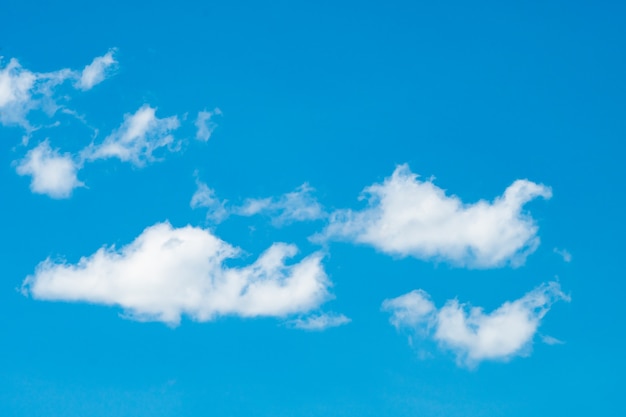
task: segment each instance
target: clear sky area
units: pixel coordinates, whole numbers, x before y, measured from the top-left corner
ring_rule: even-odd
[[[0,416],[84,417],[307,416],[333,417],[624,416],[625,361],[624,244],[626,101],[626,5],[620,2],[549,1],[545,2],[162,1],[104,2],[5,0],[0,7],[0,212],[3,224],[0,247]]]

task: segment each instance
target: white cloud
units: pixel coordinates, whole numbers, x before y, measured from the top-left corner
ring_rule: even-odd
[[[40,109],[50,114],[56,112],[57,106],[53,99],[53,91],[55,87],[74,75],[67,69],[46,73],[34,73],[22,67],[16,59],[11,59],[5,67],[0,69],[0,123],[7,126],[14,125],[21,126],[29,131],[33,129],[27,119],[27,115],[33,110]]]
[[[330,314],[325,313],[321,314],[313,315],[289,321],[287,324],[292,327],[304,330],[315,331],[321,331],[331,327],[338,327],[350,323],[351,319],[342,314]]]
[[[23,284],[23,293],[42,300],[81,302],[121,306],[129,317],[138,320],[152,320],[177,325],[184,314],[198,321],[208,321],[220,316],[232,315],[244,317],[270,316],[283,317],[292,314],[303,314],[315,309],[331,297],[328,290],[330,283],[321,263],[322,253],[316,252],[291,265],[284,264],[286,259],[294,256],[297,251],[296,246],[280,243],[274,244],[253,263],[243,267],[225,267],[224,261],[238,256],[241,251],[213,235],[210,231],[190,226],[175,229],[169,223],[161,223],[147,228],[131,243],[117,250],[113,247],[102,248],[91,256],[81,258],[77,264],[57,263],[49,259],[39,264],[34,275],[27,277]]]
[[[435,309],[434,303],[430,300],[430,296],[423,290],[416,290],[393,299],[383,301],[383,309],[392,312],[392,316],[390,322],[396,327],[411,327],[415,328],[429,321],[424,319],[429,317]]]
[[[31,91],[37,79],[35,74],[22,68],[17,60],[11,59],[8,65],[4,68],[0,70],[0,122],[6,125],[17,124],[17,125],[28,126],[25,116],[35,105],[31,97]]]
[[[200,111],[195,122],[195,125],[197,129],[196,135],[196,139],[206,142],[210,139],[212,133],[217,126],[217,124],[211,120],[215,115],[221,115],[222,113],[220,109],[217,108],[212,111]]]
[[[236,209],[237,214],[248,217],[256,215],[263,212],[272,210],[273,203],[272,198],[268,198],[256,199],[248,198],[244,203],[244,204]]]
[[[19,175],[28,175],[32,177],[30,188],[35,193],[44,194],[57,199],[70,197],[74,188],[80,187],[84,185],[77,177],[77,173],[79,166],[69,154],[60,154],[57,149],[52,149],[47,141],[43,141],[36,147],[28,152],[24,158],[19,163],[16,170]]]
[[[114,69],[117,62],[114,57],[115,49],[110,49],[105,55],[95,58],[92,63],[86,66],[80,74],[79,79],[75,82],[75,87],[81,90],[85,91],[102,82],[111,74],[111,70]]]
[[[222,201],[217,198],[214,190],[210,188],[204,183],[197,179],[196,179],[197,189],[193,195],[190,204],[193,209],[202,207],[207,209],[207,218],[217,223],[219,223],[228,217],[229,213],[226,207],[227,200]]]
[[[572,256],[570,252],[565,249],[554,248],[553,252],[559,255],[563,258],[563,261],[568,263],[571,262],[572,258]]]
[[[312,194],[314,189],[305,183],[292,192],[284,194],[278,198],[247,199],[241,207],[234,209],[235,213],[242,216],[252,216],[258,214],[266,214],[272,216],[272,221],[275,226],[279,226],[297,221],[306,221],[324,218],[326,215],[322,207]]]
[[[542,342],[549,345],[560,345],[566,343],[558,339],[548,335],[542,335],[541,338]]]
[[[85,185],[77,179],[77,172],[83,165],[85,161],[115,157],[123,161],[128,161],[140,167],[147,161],[154,160],[153,152],[162,147],[173,149],[174,139],[170,132],[179,127],[179,121],[176,116],[160,119],[156,117],[156,109],[144,104],[135,114],[126,114],[121,126],[104,139],[103,143],[98,145],[92,144],[83,149],[76,158],[67,153],[61,155],[58,150],[52,150],[47,141],[43,142],[36,148],[30,151],[20,163],[17,169],[18,175],[32,175],[31,190],[36,193],[46,194],[54,198],[66,198],[70,196],[73,189]],[[80,120],[80,116],[70,111],[64,111]],[[202,203],[208,202],[205,197]]]
[[[522,264],[527,256],[537,248],[539,241],[537,234],[538,227],[530,216],[521,210],[524,204],[539,196],[546,198],[551,198],[551,191],[548,187],[525,180],[517,180],[505,190],[504,194],[491,202],[482,200],[472,204],[463,203],[458,197],[446,195],[445,191],[429,181],[419,181],[406,164],[395,168],[394,173],[381,184],[374,184],[364,190],[362,198],[368,198],[368,207],[360,211],[342,210],[331,213],[328,225],[322,234],[315,236],[314,240],[336,239],[371,245],[382,252],[395,255],[448,261],[456,265],[483,268],[500,266],[509,263],[515,266]]]
[[[34,130],[27,117],[32,110],[41,110],[51,116],[59,109],[54,97],[56,87],[68,80],[76,80],[74,86],[82,90],[87,90],[102,81],[109,75],[110,71],[117,62],[114,58],[114,52],[112,48],[106,55],[97,58],[81,72],[74,71],[66,68],[55,71],[42,73],[31,71],[22,67],[16,58],[10,59],[8,63],[4,68],[0,65],[0,123],[7,126],[13,125],[20,126],[30,132]]]
[[[558,283],[551,282],[541,285],[517,300],[505,303],[490,313],[485,313],[481,307],[469,307],[459,303],[456,299],[447,301],[443,308],[437,309],[427,293],[421,290],[417,290],[393,299],[384,300],[382,309],[391,313],[390,321],[396,328],[407,328],[415,332],[418,337],[435,340],[443,349],[455,352],[458,363],[471,367],[484,360],[498,360],[505,361],[514,356],[527,354],[541,321],[553,303],[559,300],[569,301],[569,297],[562,292]]]
[[[175,116],[159,119],[156,115],[156,109],[145,104],[133,114],[125,114],[122,125],[105,138],[102,144],[89,146],[82,153],[84,158],[90,160],[111,158],[115,157],[125,162],[130,162],[138,166],[145,164],[145,162],[154,160],[153,151],[166,146],[171,150],[174,146],[174,139],[171,132],[180,126],[179,119]]]

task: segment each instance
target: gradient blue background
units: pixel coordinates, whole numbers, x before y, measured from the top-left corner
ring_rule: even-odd
[[[159,117],[219,107],[224,113],[207,145],[197,143],[141,170],[112,160],[91,164],[79,175],[90,187],[76,190],[72,199],[59,201],[29,192],[27,178],[17,176],[11,162],[22,157],[20,129],[0,128],[0,209],[2,221],[0,299],[0,416],[468,416],[624,415],[625,330],[624,279],[624,140],[626,129],[626,6],[620,2],[392,2],[188,2],[56,2],[4,0],[0,8],[0,56],[17,58],[31,71],[80,68],[112,47],[118,48],[118,74],[71,102],[105,133],[119,125],[122,116],[147,103],[158,107]],[[118,309],[90,305],[38,302],[19,294],[21,281],[46,257],[62,256],[73,262],[106,244],[127,244],[147,226],[168,219],[175,226],[204,224],[204,213],[188,207],[195,188],[193,172],[229,201],[283,194],[306,181],[316,188],[319,200],[329,208],[358,207],[357,196],[363,187],[390,175],[396,164],[406,162],[425,178],[434,175],[438,185],[468,201],[498,196],[514,179],[525,178],[551,186],[555,197],[527,205],[540,227],[541,246],[520,269],[466,270],[409,259],[393,259],[365,247],[333,243],[326,264],[337,298],[327,306],[352,318],[353,323],[317,334],[290,329],[273,320],[226,319],[200,324],[185,320],[176,330],[159,323],[141,323],[120,319]],[[422,287],[440,304],[453,296],[490,310],[557,276],[573,302],[555,304],[539,331],[567,342],[551,347],[536,340],[531,356],[506,363],[483,362],[475,371],[457,367],[452,356],[435,350],[433,359],[421,360],[380,311],[380,301]],[[236,218],[217,227],[217,235],[255,255],[274,241],[295,242],[305,254],[316,248],[305,239],[323,223],[298,224],[274,230],[264,218]],[[36,133],[66,150],[77,150],[90,142],[89,131],[76,125]],[[552,251],[564,247],[574,256],[568,264]]]

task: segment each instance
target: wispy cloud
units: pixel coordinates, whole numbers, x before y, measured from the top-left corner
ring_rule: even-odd
[[[160,119],[156,117],[156,109],[144,104],[136,113],[125,115],[123,124],[108,136],[99,144],[92,143],[76,154],[65,153],[61,154],[59,150],[51,148],[48,140],[41,143],[36,147],[30,150],[22,160],[18,162],[17,170],[18,174],[32,176],[31,190],[36,193],[45,194],[53,198],[66,198],[70,197],[74,188],[84,186],[77,178],[78,171],[83,168],[85,162],[115,157],[123,161],[132,163],[137,166],[141,166],[148,162],[156,159],[153,155],[154,151],[162,147],[166,147],[175,151],[175,141],[170,132],[179,127],[179,122],[176,116]],[[71,111],[63,111],[69,114],[86,124],[83,117]],[[206,204],[207,200],[197,196],[198,204]]]
[[[283,317],[293,314],[303,314],[316,309],[331,296],[329,290],[330,283],[322,265],[322,253],[314,253],[295,263],[287,265],[285,260],[296,255],[296,246],[276,242],[250,265],[241,267],[226,267],[223,262],[240,255],[241,251],[213,235],[210,231],[192,226],[176,228],[167,223],[161,223],[147,228],[131,243],[118,250],[113,247],[105,247],[73,264],[55,262],[49,259],[40,264],[33,275],[23,282],[23,293],[42,300],[78,302],[121,306],[129,318],[164,322],[170,325],[178,325],[183,314],[197,321],[208,321],[220,316],[234,315],[244,317]]]
[[[542,335],[541,338],[542,342],[549,345],[560,345],[566,343],[558,339],[548,335]]]
[[[199,112],[195,122],[196,130],[196,139],[200,140],[205,142],[209,140],[213,132],[217,125],[212,119],[215,115],[222,115],[221,109],[217,108],[212,111],[208,111],[204,110]]]
[[[383,310],[391,313],[390,322],[398,329],[408,329],[415,336],[421,339],[431,339],[438,343],[441,348],[455,353],[459,364],[472,367],[485,360],[496,360],[505,361],[514,356],[527,354],[541,321],[554,302],[561,300],[569,301],[569,297],[562,292],[558,283],[550,282],[536,288],[517,300],[505,303],[494,311],[486,314],[481,307],[471,307],[459,303],[456,299],[448,301],[438,310],[428,294],[422,290],[416,290],[393,299],[385,300],[382,305]]]
[[[165,147],[171,150],[175,150],[175,140],[171,133],[181,125],[177,116],[162,118],[156,117],[156,109],[146,104],[141,107],[133,114],[125,114],[123,122],[120,127],[107,136],[101,144],[93,144],[82,151],[82,156],[87,160],[91,160],[111,158],[117,158],[125,162],[130,162],[138,166],[143,166],[146,162],[155,160],[153,154],[157,149]]]
[[[190,206],[193,208],[203,208],[207,209],[207,218],[215,223],[220,223],[229,216],[229,213],[226,206],[227,202],[226,200],[221,200],[217,198],[214,190],[208,187],[209,186],[198,179],[196,179],[197,188],[191,199]]]
[[[92,88],[103,81],[111,75],[118,63],[114,57],[116,50],[111,48],[105,55],[96,58],[80,72],[78,79],[75,84],[75,87],[84,91]]]
[[[67,68],[49,72],[34,72],[23,67],[16,58],[10,59],[7,65],[3,67],[0,61],[0,123],[6,126],[20,126],[30,132],[35,129],[28,120],[29,112],[36,110],[41,110],[52,117],[60,107],[55,97],[57,87],[69,80],[74,80],[74,87],[81,90],[87,90],[106,79],[111,74],[111,70],[116,66],[117,62],[114,58],[115,49],[111,49],[108,53],[103,56],[95,58],[92,63],[86,66],[83,71],[77,71]]]
[[[508,263],[514,266],[522,264],[527,256],[539,246],[536,223],[530,216],[522,211],[523,205],[537,197],[551,198],[551,188],[525,180],[517,180],[505,190],[504,194],[491,202],[482,200],[472,204],[463,203],[457,196],[448,196],[445,191],[429,181],[419,181],[406,165],[401,165],[381,184],[374,184],[364,190],[362,198],[367,200],[368,206],[361,211],[341,210],[331,213],[327,228],[313,239],[319,241],[334,239],[370,245],[383,252],[394,255],[409,256],[427,260],[444,260],[456,265],[480,268],[498,267]]]
[[[290,327],[311,331],[322,331],[329,328],[345,325],[351,322],[351,319],[342,314],[326,313],[316,314],[292,320],[287,323]]]
[[[325,218],[326,214],[322,206],[313,195],[314,189],[305,183],[292,192],[286,193],[276,198],[271,197],[258,199],[252,198],[246,199],[242,205],[233,210],[235,213],[241,216],[251,216],[259,214],[269,215],[272,219],[272,223],[276,226],[280,226],[294,222],[309,221]]]
[[[562,257],[563,261],[568,263],[571,262],[572,258],[572,256],[570,252],[568,250],[564,249],[554,248],[553,252],[557,254]]]
[[[313,195],[314,189],[307,184],[303,184],[293,191],[276,197],[258,198],[249,198],[244,200],[243,204],[238,205],[228,204],[228,200],[220,200],[213,189],[203,182],[196,179],[197,188],[191,200],[191,208],[207,208],[207,218],[216,223],[220,222],[232,215],[248,217],[256,215],[264,215],[270,217],[273,225],[278,227],[295,222],[310,221],[325,218],[326,214],[322,206]]]
[[[73,72],[67,69],[46,73],[37,73],[23,68],[16,59],[11,59],[4,68],[0,67],[0,123],[6,126],[20,126],[30,132],[34,129],[28,121],[27,116],[31,111],[38,109],[51,115],[56,112],[57,106],[53,96],[54,90],[56,86],[73,77]]]
[[[182,125],[177,115],[161,118],[157,117],[157,108],[145,104],[133,113],[124,114],[122,124],[102,140],[95,142],[99,130],[90,125],[84,115],[66,106],[71,97],[71,91],[57,89],[68,80],[74,88],[82,91],[89,90],[112,75],[118,66],[117,49],[112,48],[105,54],[96,58],[81,71],[66,69],[49,72],[34,72],[22,67],[16,59],[11,59],[4,67],[0,56],[0,124],[7,126],[21,126],[26,132],[22,140],[23,145],[28,145],[32,133],[42,128],[54,127],[61,124],[58,119],[43,125],[33,125],[29,119],[36,120],[30,112],[39,111],[51,117],[58,113],[70,115],[93,131],[92,142],[74,155],[51,149],[48,141],[36,148],[30,150],[27,156],[19,162],[18,174],[33,176],[32,192],[46,194],[54,198],[68,198],[71,194],[71,190],[84,184],[76,179],[76,173],[85,163],[101,159],[116,158],[139,167],[159,159],[159,151],[178,152],[184,140],[174,138],[173,133]],[[222,113],[218,108],[212,111],[200,111],[196,120],[197,138],[206,141],[215,127],[212,117]]]
[[[43,141],[36,147],[30,150],[17,166],[16,170],[18,174],[23,176],[27,175],[32,177],[30,188],[35,193],[44,194],[56,199],[67,198],[71,196],[72,192],[75,188],[85,186],[82,182],[78,180],[77,173],[79,166],[77,162],[68,154],[62,154],[56,149],[51,148],[48,141]]]

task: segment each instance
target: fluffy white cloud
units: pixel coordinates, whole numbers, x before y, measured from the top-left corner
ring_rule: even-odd
[[[83,157],[88,160],[103,159],[114,157],[126,162],[130,162],[138,166],[145,164],[145,162],[154,160],[153,152],[159,148],[166,147],[173,150],[174,144],[174,139],[171,132],[180,126],[180,120],[175,116],[160,119],[156,115],[156,109],[145,104],[133,114],[125,114],[123,124],[104,139],[103,143],[97,145],[93,144],[85,149],[82,153]]]
[[[490,313],[485,313],[481,307],[469,307],[459,303],[456,299],[447,301],[443,308],[437,309],[427,293],[421,290],[416,290],[397,298],[384,300],[382,309],[391,313],[390,322],[397,328],[407,328],[415,332],[418,337],[433,339],[444,349],[450,350],[456,354],[458,363],[471,367],[484,360],[507,360],[514,356],[527,354],[541,321],[554,302],[561,300],[569,301],[569,297],[562,292],[558,283],[550,282],[536,288],[517,300],[505,303]]]
[[[197,129],[196,135],[196,139],[206,142],[210,139],[212,133],[217,126],[217,124],[211,120],[215,115],[221,115],[222,113],[220,109],[217,108],[212,111],[200,111],[195,122],[195,125]]]
[[[416,290],[393,299],[388,299],[383,302],[383,310],[393,312],[390,321],[396,328],[405,327],[410,327],[417,328],[424,323],[429,324],[427,319],[435,309],[434,303],[430,300],[430,296],[422,289]]]
[[[234,209],[235,213],[242,216],[252,216],[258,214],[266,214],[271,216],[273,224],[277,226],[297,221],[304,221],[320,219],[327,216],[322,207],[312,194],[314,189],[305,183],[292,192],[283,195],[277,198],[251,199],[247,199],[242,206]]]
[[[483,268],[500,266],[509,263],[515,266],[523,263],[526,257],[536,249],[539,243],[536,224],[530,216],[522,211],[524,204],[539,196],[546,198],[551,198],[551,188],[525,180],[517,180],[505,190],[504,194],[491,202],[482,200],[472,204],[463,203],[458,197],[446,195],[445,191],[429,181],[419,181],[406,164],[396,168],[392,176],[385,179],[383,183],[371,185],[365,189],[362,198],[367,197],[368,207],[360,211],[342,210],[331,213],[327,228],[314,240],[337,239],[363,244],[368,244],[385,253],[396,255],[448,261],[456,265]]]
[[[342,314],[338,314],[322,313],[323,314],[312,315],[305,317],[292,320],[287,324],[293,327],[304,330],[315,331],[321,331],[328,328],[341,326],[350,323],[351,319]]]
[[[11,59],[4,68],[0,67],[0,122],[4,125],[16,125],[21,126],[28,130],[33,130],[27,119],[28,113],[36,109],[41,109],[50,114],[54,113],[57,107],[52,97],[54,87],[72,77],[73,73],[67,69],[46,73],[36,73],[23,68],[16,59]]]
[[[60,154],[58,150],[51,148],[48,141],[44,141],[34,148],[29,151],[26,155],[19,163],[16,170],[19,175],[28,175],[32,177],[30,188],[35,193],[44,194],[57,199],[70,197],[74,188],[80,187],[84,185],[77,177],[78,164],[74,160],[70,154]]]
[[[286,265],[285,260],[296,255],[296,246],[280,243],[274,244],[253,263],[243,267],[226,267],[223,261],[240,255],[240,250],[219,239],[207,230],[189,226],[175,229],[167,222],[148,227],[131,243],[117,250],[113,247],[102,248],[91,256],[82,258],[77,264],[57,263],[49,259],[37,266],[35,274],[25,279],[22,292],[40,300],[70,301],[122,306],[129,317],[139,320],[153,320],[175,325],[179,323],[182,315],[187,315],[196,321],[209,321],[219,316],[234,315],[245,317],[267,316],[282,317],[292,314],[302,314],[317,308],[330,297],[328,289],[331,285],[321,263],[323,254],[315,253],[294,264]]]
[[[75,87],[84,91],[89,89],[105,80],[111,73],[111,70],[114,69],[117,62],[114,57],[115,49],[111,49],[104,55],[96,58],[88,65],[84,68],[75,84]]]
[[[219,223],[228,217],[229,213],[226,207],[227,200],[220,200],[215,196],[215,191],[202,182],[196,179],[197,189],[193,195],[190,204],[193,209],[202,207],[207,209],[207,218],[217,223]]]

